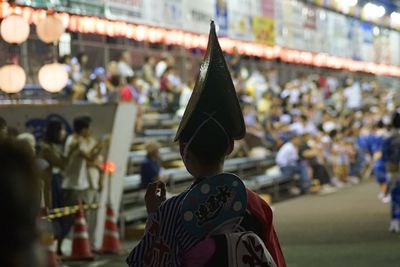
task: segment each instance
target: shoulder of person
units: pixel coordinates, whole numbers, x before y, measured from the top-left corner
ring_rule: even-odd
[[[159,212],[163,215],[164,211],[167,211],[173,209],[180,209],[181,205],[187,194],[187,192],[190,190],[186,190],[164,201],[161,205],[159,209]],[[168,215],[170,214],[166,214],[164,215]]]
[[[79,140],[77,138],[75,135],[76,134],[72,134],[70,135],[66,138],[65,146],[69,146],[73,143]]]
[[[273,216],[273,212],[269,204],[256,193],[250,189],[246,187],[247,196],[248,204],[247,202],[247,207],[251,214],[255,216],[259,219],[262,217],[272,223]]]

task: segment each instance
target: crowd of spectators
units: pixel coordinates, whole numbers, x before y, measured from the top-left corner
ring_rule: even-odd
[[[395,89],[378,86],[375,81],[357,80],[347,77],[343,79],[313,75],[302,75],[281,87],[270,83],[266,77],[257,71],[247,75],[239,74],[234,80],[242,104],[245,121],[247,128],[247,135],[244,141],[237,145],[238,153],[257,156],[263,156],[267,154],[276,153],[276,162],[283,176],[299,177],[299,193],[307,193],[313,184],[318,184],[323,192],[332,192],[337,187],[356,184],[363,179],[375,176],[381,187],[379,198],[386,202],[390,200],[385,196],[387,180],[384,165],[381,161],[382,154],[381,150],[382,142],[388,135],[391,128],[391,115],[395,112],[398,105],[399,95]]]
[[[398,93],[392,88],[381,87],[374,79],[357,79],[350,74],[346,76],[303,74],[284,84],[280,84],[277,69],[259,67],[262,65],[248,64],[237,52],[227,56],[227,60],[242,108],[247,128],[246,139],[237,143],[233,156],[263,156],[276,152],[276,160],[280,170],[284,175],[300,177],[299,192],[306,193],[315,181],[328,191],[330,186],[341,187],[345,185],[358,183],[359,180],[372,175],[379,176],[378,181],[383,181],[382,174],[379,170],[380,144],[390,129],[390,117],[399,101]],[[111,61],[105,69],[100,67],[88,72],[86,68],[88,58],[84,53],[72,58],[64,56],[62,61],[70,72],[70,82],[71,96],[73,100],[86,100],[93,103],[104,103],[110,101],[134,101],[138,107],[135,129],[139,133],[143,130],[141,117],[148,106],[157,106],[161,112],[167,112],[181,117],[188,102],[194,85],[194,77],[180,77],[175,58],[165,52],[158,58],[149,55],[140,69],[133,69],[130,52],[122,52],[118,61]]]
[[[363,80],[348,76],[301,75],[285,84],[279,84],[277,71],[246,64],[239,55],[233,54],[227,60],[243,112],[247,133],[244,139],[236,142],[234,151],[231,156],[265,157],[274,154],[276,161],[275,170],[288,177],[297,177],[297,183],[290,191],[295,194],[305,194],[318,188],[320,193],[330,193],[341,187],[357,184],[362,180],[374,176],[379,184],[379,199],[389,203],[388,176],[382,154],[382,143],[392,130],[391,117],[400,103],[400,97],[397,89],[381,86],[373,79]],[[111,61],[106,68],[99,67],[90,71],[86,68],[89,57],[82,53],[75,57],[65,56],[60,59],[71,75],[66,91],[73,101],[86,101],[99,104],[114,101],[136,102],[138,109],[135,131],[142,132],[141,117],[148,106],[157,106],[161,112],[167,112],[181,118],[188,102],[194,85],[194,77],[180,77],[174,58],[164,53],[158,61],[152,56],[147,57],[141,69],[133,70],[130,54],[124,51],[118,61]],[[31,133],[21,133],[7,127],[7,123],[0,117],[0,140],[6,136],[13,140],[24,143],[29,152],[23,151],[27,158],[35,156],[34,162],[40,178],[41,207],[52,208],[74,205],[83,201],[88,204],[97,203],[103,184],[102,157],[105,145],[104,140],[97,140],[91,136],[89,117],[77,117],[73,123],[74,132],[67,137],[60,121],[48,121],[44,137],[39,144]],[[142,188],[155,179],[160,179],[159,144],[151,143],[146,146],[147,154],[146,159],[141,166]],[[72,223],[69,217],[56,220],[56,236],[58,240],[58,253],[62,254],[62,241],[70,231]],[[96,213],[90,210],[87,214],[89,237],[92,242],[96,226]]]

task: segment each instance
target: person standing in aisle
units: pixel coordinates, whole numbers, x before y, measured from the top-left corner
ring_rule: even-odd
[[[60,208],[65,206],[63,195],[62,186],[63,176],[62,174],[67,162],[68,157],[63,155],[63,142],[65,139],[65,132],[62,123],[56,120],[50,120],[47,124],[43,144],[42,142],[39,156],[47,161],[49,165],[48,170],[51,174],[51,206],[48,208]],[[69,230],[65,218],[60,218],[55,220],[55,235],[57,239],[57,254],[62,256],[62,250],[61,250],[63,241]]]
[[[87,116],[84,116],[75,118],[73,123],[74,133],[67,138],[65,146],[65,155],[69,155],[69,159],[65,169],[65,176],[62,185],[64,190],[65,202],[69,205],[75,205],[81,202],[88,204],[97,204],[99,199],[99,194],[103,187],[103,181],[104,175],[101,166],[103,159],[101,154],[103,149],[103,142],[92,137],[91,132],[91,118]],[[94,248],[94,239],[96,227],[96,210],[89,209],[86,214],[87,215],[89,238],[91,242],[92,248]]]

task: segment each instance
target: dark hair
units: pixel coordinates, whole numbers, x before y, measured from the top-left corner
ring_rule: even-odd
[[[114,86],[120,86],[121,84],[121,76],[117,74],[115,74],[111,76],[109,80],[110,80],[110,83]]]
[[[60,135],[63,127],[61,122],[56,120],[52,120],[48,121],[44,137],[44,141],[50,143],[60,144],[63,141],[60,139]]]
[[[79,134],[84,130],[89,128],[91,123],[91,118],[88,116],[82,116],[74,119],[73,124],[74,132]]]
[[[335,129],[329,132],[329,136],[332,138],[336,137],[336,136],[338,133],[339,132]]]
[[[78,52],[77,58],[79,63],[82,63],[82,58],[86,56],[87,57],[88,57],[86,53],[82,52],[80,52],[79,54]]]
[[[147,62],[149,62],[150,59],[155,58],[151,55],[147,55],[144,57],[144,61]]]
[[[126,77],[126,82],[129,84],[132,82],[136,79],[137,79],[137,76],[133,75]]]
[[[397,112],[395,112],[392,117],[392,127],[396,128],[394,129],[399,129],[400,127],[400,114]]]
[[[33,255],[32,253],[38,233],[37,228],[37,219],[39,215],[40,207],[40,182],[38,178],[34,155],[32,149],[24,143],[10,138],[5,138],[0,140],[0,160],[2,167],[0,174],[0,207],[2,211],[2,218],[0,221],[0,229],[2,229],[2,237],[0,241],[0,266],[36,266],[32,260]]]
[[[189,145],[188,149],[196,158],[200,163],[205,164],[218,164],[223,162],[225,158],[227,150],[231,140],[215,122],[212,121],[207,123],[199,130],[194,138]],[[184,142],[188,142],[191,136],[183,136],[182,141]]]
[[[60,57],[58,61],[59,63],[63,63],[62,64],[67,62],[67,59],[71,59],[71,56],[69,55],[64,55]]]
[[[164,72],[163,71],[163,75],[171,71],[172,70],[174,70],[174,67],[172,66],[167,66]]]

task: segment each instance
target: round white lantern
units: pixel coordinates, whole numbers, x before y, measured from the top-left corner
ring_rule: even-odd
[[[54,93],[61,91],[66,85],[68,81],[68,73],[64,66],[62,64],[56,63],[50,63],[52,64],[47,64],[45,65],[39,70],[38,77],[39,82],[43,89],[49,92]]]
[[[16,93],[22,90],[26,82],[26,75],[24,70],[21,66],[12,64],[8,64],[0,68],[0,89],[5,92],[8,93]]]
[[[0,31],[2,38],[8,43],[15,44],[19,44],[27,40],[30,31],[29,24],[23,17],[16,15],[12,15],[6,18],[1,22]]]
[[[39,21],[38,25],[37,23],[36,31],[40,40],[41,40],[46,43],[52,43],[58,41],[65,30],[65,28],[62,22],[62,20],[54,15],[51,15],[46,17]]]

